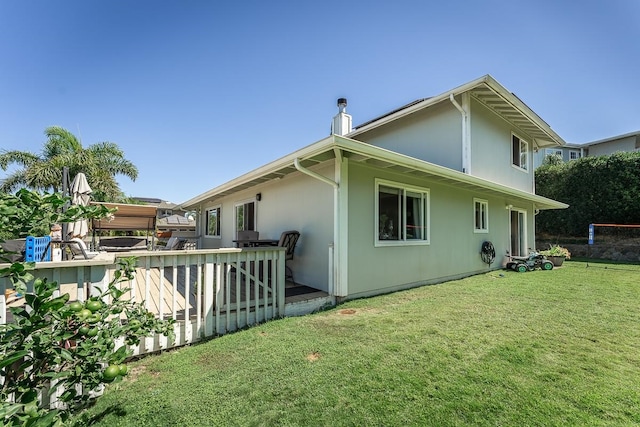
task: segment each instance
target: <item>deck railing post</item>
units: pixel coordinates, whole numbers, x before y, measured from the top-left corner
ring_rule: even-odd
[[[284,317],[285,309],[285,278],[286,274],[285,272],[286,268],[285,259],[285,250],[281,250],[277,252],[278,264],[276,279],[277,305],[277,313],[278,317]]]
[[[214,314],[213,310],[214,294],[214,273],[215,263],[213,254],[207,254],[204,269],[205,267],[204,276],[204,307],[203,307],[205,322],[205,328],[204,335],[207,337],[214,335]]]

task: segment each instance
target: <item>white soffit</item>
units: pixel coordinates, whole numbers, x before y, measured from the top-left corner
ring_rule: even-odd
[[[351,138],[417,111],[442,102],[448,102],[451,94],[455,96],[468,92],[476,100],[535,139],[533,143],[539,148],[565,145],[565,141],[551,129],[549,125],[515,95],[510,92],[490,75],[487,75],[439,95],[409,104],[404,108],[399,109],[359,126],[347,136]]]
[[[181,207],[188,208],[196,206],[201,203],[207,203],[266,182],[281,178],[297,171],[293,163],[294,159],[298,159],[303,167],[309,168],[335,158],[334,148],[340,149],[349,161],[400,173],[404,173],[419,178],[424,178],[460,189],[465,189],[488,195],[508,198],[512,200],[535,204],[537,209],[556,209],[569,207],[566,204],[469,175],[444,167],[344,137],[334,135],[327,138],[226,183],[188,201],[183,203]]]

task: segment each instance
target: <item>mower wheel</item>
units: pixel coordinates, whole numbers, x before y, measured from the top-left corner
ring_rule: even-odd
[[[518,264],[516,267],[516,271],[521,273],[529,271],[528,270],[528,268],[526,264]]]
[[[554,266],[552,262],[548,261],[546,261],[542,263],[542,269],[545,270],[552,270]]]

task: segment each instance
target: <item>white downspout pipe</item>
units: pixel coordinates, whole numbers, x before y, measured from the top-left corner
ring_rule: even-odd
[[[467,174],[471,174],[471,168],[469,158],[469,154],[470,136],[468,122],[468,113],[455,99],[454,95],[451,93],[449,98],[452,103],[455,107],[461,113],[462,117],[462,172]]]
[[[294,165],[297,170],[307,175],[326,183],[334,187],[334,189],[339,189],[339,184],[328,178],[310,170],[302,166],[298,158],[294,158]]]
[[[329,295],[335,295],[336,289],[341,289],[340,268],[341,245],[339,244],[340,240],[340,229],[339,220],[340,216],[339,201],[339,183],[332,180],[324,176],[310,170],[302,166],[299,159],[295,157],[294,162],[294,167],[300,172],[320,181],[332,186],[334,190],[334,214],[333,261],[333,267],[332,276],[330,277],[329,290]],[[335,149],[336,157],[336,161],[341,162],[342,160],[342,154],[340,150]]]

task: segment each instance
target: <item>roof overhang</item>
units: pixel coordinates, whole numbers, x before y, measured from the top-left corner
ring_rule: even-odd
[[[565,141],[543,120],[531,109],[515,95],[510,92],[490,75],[487,75],[439,95],[409,104],[405,107],[359,126],[346,136],[351,138],[418,111],[442,102],[449,102],[450,96],[456,96],[469,92],[470,96],[532,137],[534,148],[546,148],[565,145]]]
[[[533,203],[536,209],[557,209],[568,208],[566,204],[537,195],[519,190],[424,161],[348,138],[333,135],[324,139],[206,192],[181,204],[181,208],[191,209],[203,203],[212,202],[240,191],[268,182],[282,178],[297,171],[294,162],[297,158],[303,167],[308,168],[335,158],[335,153],[338,149],[349,161],[366,164],[375,167],[437,182],[442,184],[465,189],[489,196],[504,197],[512,202]]]

